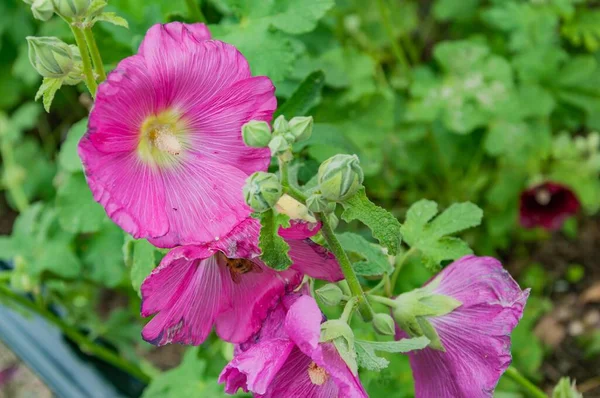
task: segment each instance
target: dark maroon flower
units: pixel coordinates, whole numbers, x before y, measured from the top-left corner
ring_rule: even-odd
[[[555,230],[561,228],[565,220],[570,216],[576,214],[580,207],[580,203],[576,196],[568,187],[552,182],[546,182],[522,192],[520,198],[520,222],[523,227],[528,228],[541,227],[547,230]]]
[[[0,371],[0,387],[12,380],[15,375],[17,372],[18,368],[18,364],[13,364],[1,370]]]

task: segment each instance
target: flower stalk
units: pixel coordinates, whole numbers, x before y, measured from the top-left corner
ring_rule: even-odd
[[[516,383],[521,387],[524,392],[527,392],[528,396],[535,398],[546,398],[548,397],[541,389],[536,386],[519,372],[515,367],[511,366],[505,371],[506,376]]]
[[[83,67],[84,79],[85,83],[93,98],[95,96],[97,89],[97,84],[93,74],[92,64],[85,37],[84,33],[82,29],[69,23],[74,36],[81,55]]]
[[[128,373],[145,383],[149,383],[152,378],[136,365],[123,359],[117,354],[95,343],[77,330],[44,308],[38,306],[31,301],[11,291],[8,287],[0,285],[0,296],[13,302],[34,312],[56,326],[69,338],[77,344],[81,351],[87,354],[95,356]]]
[[[93,62],[94,70],[98,78],[98,82],[100,83],[106,80],[106,74],[101,56],[91,27],[87,27],[83,29],[84,36]]]

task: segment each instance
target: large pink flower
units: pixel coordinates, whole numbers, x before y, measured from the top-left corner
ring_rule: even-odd
[[[276,105],[273,85],[267,77],[252,77],[247,61],[234,46],[210,39],[210,31],[202,24],[187,25],[175,22],[150,28],[140,47],[138,54],[123,60],[99,87],[89,122],[88,131],[79,144],[79,154],[82,159],[88,182],[95,199],[102,204],[113,221],[136,238],[148,238],[154,245],[165,247],[187,244],[200,244],[221,238],[247,217],[250,211],[242,201],[242,187],[248,174],[267,168],[271,157],[268,149],[250,148],[244,145],[241,136],[241,125],[250,120],[270,120]]]
[[[417,398],[451,398],[462,397],[477,398],[492,397],[494,389],[500,377],[511,363],[510,334],[521,318],[530,289],[522,291],[515,281],[496,259],[489,257],[466,256],[452,263],[430,282],[433,294],[449,296],[463,304],[447,315],[426,318],[436,330],[446,352],[428,348],[408,353],[415,381],[415,393]],[[403,338],[407,335],[398,329],[397,339]]]
[[[256,398],[277,398],[281,397],[300,398],[366,398],[367,395],[357,375],[353,374],[332,343],[320,343],[320,326],[323,319],[322,313],[314,299],[308,295],[292,294],[284,297],[280,303],[270,314],[260,332],[249,341],[236,347],[234,359],[224,368],[218,381],[226,384],[225,389],[227,393],[233,394],[239,389],[253,392]]]
[[[337,281],[343,278],[338,264],[333,255],[307,238],[319,232],[318,224],[309,229],[302,223],[293,225],[290,230],[282,233],[290,245],[290,256],[293,262],[292,267],[282,272],[275,271],[263,264],[257,256],[259,249],[256,245],[260,226],[256,220],[249,218],[233,230],[227,237],[203,246],[183,246],[171,250],[141,286],[142,298],[142,317],[158,313],[144,328],[142,334],[145,340],[154,344],[161,345],[174,342],[197,345],[203,343],[215,324],[217,334],[224,340],[237,343],[243,342],[259,330],[268,313],[284,294],[291,291],[301,283],[304,274],[330,281]]]

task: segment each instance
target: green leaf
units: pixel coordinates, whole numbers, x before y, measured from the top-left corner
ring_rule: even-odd
[[[356,359],[355,342],[354,334],[350,326],[345,321],[338,319],[327,321],[321,325],[321,342],[332,341],[341,357],[348,366],[352,373],[356,375],[358,372],[358,367]]]
[[[261,260],[269,267],[279,271],[286,270],[291,266],[292,262],[288,254],[290,247],[278,233],[279,226],[289,227],[289,217],[283,214],[277,213],[275,210],[271,209],[263,213],[259,213],[256,217],[260,219],[261,225],[259,244],[262,253]]]
[[[121,250],[115,250],[123,245],[124,236],[123,232],[119,227],[112,223],[105,223],[99,231],[91,236],[87,241],[87,243],[82,245],[82,259],[90,271],[89,274],[92,280],[96,281],[105,286],[113,288],[117,286],[123,280],[125,272],[124,262]]]
[[[141,284],[144,280],[152,271],[156,265],[156,248],[146,240],[135,240],[128,235],[125,240],[123,248],[125,263],[130,269],[130,276],[132,285],[135,291],[141,296],[140,291]]]
[[[66,231],[85,233],[98,231],[104,222],[108,220],[107,216],[102,206],[95,202],[85,179],[83,173],[75,173],[66,175],[64,180],[57,193],[56,203],[56,207],[60,224]]]
[[[390,255],[396,255],[401,238],[400,231],[401,226],[398,220],[390,213],[386,210],[372,203],[367,197],[363,187],[360,191],[343,203],[344,211],[341,216],[344,221],[349,222],[353,220],[358,220],[371,229],[373,235],[383,246],[387,248]]]
[[[355,272],[359,275],[368,276],[375,276],[393,272],[393,267],[388,260],[387,256],[379,246],[373,244],[365,239],[361,236],[350,232],[337,234],[338,239],[345,251],[350,252],[363,259],[352,263]]]
[[[78,172],[83,170],[82,167],[81,160],[78,155],[77,148],[79,142],[87,130],[87,118],[85,118],[71,126],[67,136],[61,147],[59,155],[59,164],[62,169],[69,172]]]
[[[466,243],[458,238],[446,236],[480,224],[483,214],[480,208],[469,202],[452,205],[436,218],[429,222],[437,213],[437,203],[427,200],[421,200],[413,205],[407,212],[406,220],[401,229],[403,239],[412,248],[418,249],[421,253],[425,264],[428,268],[437,269],[443,260],[453,260],[472,252]]]
[[[129,27],[127,20],[119,16],[116,13],[112,12],[103,12],[94,18],[94,23],[100,21],[107,22],[117,26],[120,26],[128,29]]]
[[[49,112],[51,104],[57,91],[61,88],[63,82],[62,79],[56,78],[44,78],[41,86],[36,94],[35,99],[36,101],[43,96],[43,105],[46,112]]]
[[[584,8],[578,10],[574,18],[565,22],[561,28],[561,32],[574,46],[584,46],[588,51],[593,52],[597,51],[600,47],[600,11]]]
[[[415,350],[423,349],[428,346],[430,340],[423,336],[421,337],[406,339],[402,339],[398,341],[386,342],[375,342],[359,340],[355,340],[355,346],[358,364],[361,368],[365,368],[371,370],[380,371],[388,366],[389,362],[387,359],[377,356],[375,352],[378,351],[382,351],[392,353],[406,353]]]
[[[274,116],[274,118],[280,115],[284,115],[289,119],[295,116],[305,116],[309,110],[320,102],[321,92],[325,81],[325,77],[322,71],[317,71],[312,73],[305,78],[287,101],[278,108]]]

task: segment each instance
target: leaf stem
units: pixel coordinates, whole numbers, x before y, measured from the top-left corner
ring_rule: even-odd
[[[345,306],[342,314],[339,319],[347,323],[349,323],[350,318],[353,312],[357,305],[358,299],[356,296],[350,298],[347,302]]]
[[[399,275],[403,266],[409,257],[417,251],[417,249],[415,248],[410,248],[409,250],[405,252],[401,258],[396,266],[391,278],[391,284],[390,282],[391,292],[389,293],[393,294]]]
[[[541,389],[536,386],[519,372],[514,366],[509,366],[505,373],[511,380],[520,385],[523,391],[527,392],[530,397],[537,398],[549,398]]]
[[[79,49],[82,60],[84,77],[85,82],[92,97],[95,97],[96,92],[97,88],[97,84],[93,74],[92,64],[86,43],[85,36],[81,28],[75,26],[71,23],[69,23],[72,31],[75,38],[76,43]]]
[[[91,340],[76,329],[69,325],[46,309],[38,306],[26,298],[13,292],[6,286],[0,285],[0,296],[10,300],[34,312],[60,328],[65,335],[77,344],[81,351],[87,354],[95,356],[130,374],[145,383],[149,383],[152,378],[136,365],[123,359],[116,353],[96,344]]]
[[[91,27],[86,27],[83,31],[86,42],[93,61],[94,69],[98,77],[98,82],[100,83],[106,80],[106,74],[101,56]]]
[[[202,12],[197,0],[186,0],[186,2],[188,9],[189,13],[189,17],[195,22],[201,22],[206,23],[206,19]]]
[[[396,302],[394,300],[381,296],[368,294],[367,296],[369,299],[374,301],[392,308],[396,306]]]
[[[404,73],[408,75],[410,67],[407,57],[402,48],[396,39],[394,35],[393,29],[389,19],[389,11],[386,5],[383,0],[377,0],[381,20],[391,45],[392,53],[396,58],[400,65]]]
[[[330,249],[336,257],[353,296],[357,297],[359,311],[363,319],[367,322],[371,321],[373,317],[373,313],[369,303],[363,291],[359,281],[354,271],[347,255],[336,236],[332,228],[327,216],[321,213],[317,213],[316,215],[322,224],[322,227],[321,231]]]

